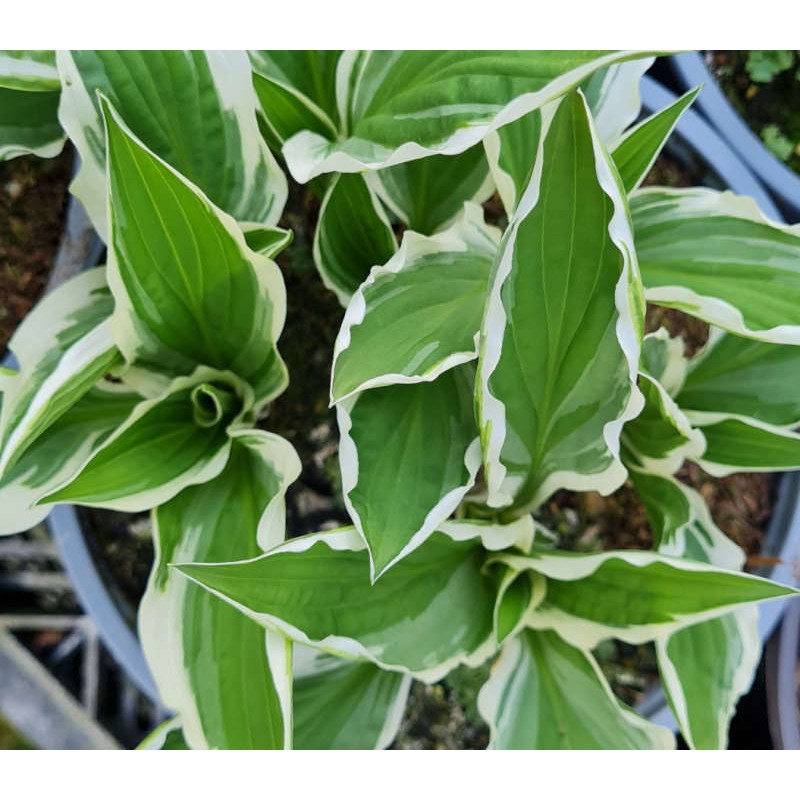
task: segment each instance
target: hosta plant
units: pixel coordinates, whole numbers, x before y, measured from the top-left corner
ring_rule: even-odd
[[[477,701],[496,748],[661,748],[674,746],[673,733],[640,717],[615,697],[592,651],[604,641],[654,642],[661,680],[686,742],[697,748],[725,747],[729,719],[759,660],[756,602],[788,595],[794,590],[741,572],[745,554],[716,527],[700,494],[674,476],[687,458],[712,474],[800,468],[800,394],[794,376],[800,361],[800,231],[763,219],[752,200],[714,191],[639,187],[694,92],[641,122],[638,83],[653,58],[643,52],[284,52],[85,52],[8,52],[0,61],[0,87],[19,107],[0,131],[0,153],[53,155],[68,134],[83,160],[73,187],[108,245],[108,263],[74,278],[40,302],[10,343],[20,368],[3,373],[0,418],[0,529],[8,534],[31,527],[59,502],[152,513],[156,558],[139,614],[139,634],[163,701],[176,715],[142,745],[167,748],[368,748],[388,746],[396,736],[412,679],[436,682],[460,665],[493,667]],[[269,411],[287,384],[286,369],[277,348],[285,316],[285,287],[273,257],[290,244],[291,232],[278,227],[288,185],[279,164],[322,196],[312,252],[321,277],[347,308],[332,358],[330,401],[337,411],[342,492],[351,525],[292,538],[285,531],[284,494],[301,469],[291,443],[269,431]],[[532,514],[558,490],[613,492],[628,481],[638,493],[653,530],[652,551],[568,552]],[[664,329],[644,334],[645,301],[680,310],[713,326],[708,345],[693,359]],[[489,223],[482,203],[496,193],[504,208]]]

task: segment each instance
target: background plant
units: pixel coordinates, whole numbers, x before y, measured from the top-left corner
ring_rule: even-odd
[[[706,190],[637,189],[694,92],[638,125],[638,81],[651,60],[643,53],[330,52],[256,53],[244,54],[136,53],[9,54],[7,90],[58,100],[58,118],[84,159],[75,188],[109,245],[109,264],[72,281],[44,301],[11,342],[21,370],[3,379],[1,481],[8,532],[28,527],[56,501],[153,512],[157,559],[140,613],[141,638],[164,700],[179,715],[154,736],[149,746],[279,747],[383,747],[394,738],[412,677],[434,682],[459,665],[500,657],[478,700],[496,747],[669,747],[672,734],[641,719],[614,698],[591,652],[604,638],[656,642],[662,679],[686,740],[696,747],[724,747],[728,719],[759,658],[752,603],[792,591],[738,572],[743,556],[715,527],[700,496],[672,477],[686,457],[715,474],[742,469],[782,469],[800,466],[794,387],[785,375],[798,343],[798,231],[765,221],[749,200]],[[287,188],[266,140],[294,175],[324,193],[313,252],[323,280],[348,307],[333,357],[331,399],[338,413],[343,496],[354,526],[284,541],[283,494],[300,469],[291,445],[258,427],[265,410],[286,385],[277,343],[285,313],[284,286],[272,258],[291,236],[276,227]],[[659,549],[582,555],[560,551],[529,513],[559,488],[612,492],[629,476],[643,499]],[[664,330],[644,337],[644,299],[688,312],[724,330],[690,363]],[[505,208],[506,230],[487,224],[480,204],[496,187]],[[32,118],[30,136],[9,143],[9,152],[40,149],[43,133]],[[408,226],[398,249],[389,216]]]

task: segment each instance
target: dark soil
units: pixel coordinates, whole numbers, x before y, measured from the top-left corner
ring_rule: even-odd
[[[0,358],[5,352],[7,343],[14,331],[41,294],[47,280],[62,233],[66,199],[72,164],[72,151],[68,148],[57,158],[44,160],[33,157],[22,157],[0,163]]]
[[[759,135],[776,156],[796,172],[800,174],[800,81],[796,76],[800,63],[800,59],[795,55],[793,65],[775,75],[769,83],[763,83],[752,80],[746,68],[749,51],[709,51],[706,57],[726,96],[754,132]],[[770,147],[770,125],[786,140],[784,144],[785,152],[779,152]]]

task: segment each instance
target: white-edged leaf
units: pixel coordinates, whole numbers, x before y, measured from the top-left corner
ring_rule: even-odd
[[[286,309],[285,286],[276,263],[248,248],[242,230],[230,216],[212,204],[200,190],[154,154],[129,132],[117,113],[104,101],[109,169],[111,239],[109,249],[108,281],[116,302],[112,325],[116,341],[128,361],[150,362],[179,374],[187,374],[199,365],[231,371],[250,383],[260,405],[267,402],[286,388],[286,369],[274,345],[284,325]]]
[[[282,749],[291,747],[291,644],[279,633],[265,633],[262,627],[167,567],[175,561],[212,561],[250,558],[283,541],[285,524],[285,490],[300,474],[299,459],[290,444],[276,435],[254,429],[234,433],[229,460],[220,474],[202,485],[189,487],[153,512],[156,562],[139,609],[139,632],[147,660],[164,704],[180,713],[185,738],[193,749]]]
[[[626,423],[622,436],[626,447],[630,453],[634,454],[639,464],[648,472],[671,475],[678,471],[685,459],[697,460],[704,452],[705,440],[701,431],[693,427],[682,410],[658,381],[646,373],[640,373],[638,385],[645,399],[644,408],[636,418]]]
[[[619,172],[625,190],[629,193],[637,189],[647,175],[681,117],[695,99],[700,90],[699,87],[688,92],[665,108],[641,121],[638,125],[630,129],[612,149],[612,156]]]
[[[687,374],[676,397],[678,403],[693,418],[701,422],[717,421],[725,416],[755,420],[781,427],[793,428],[800,424],[800,346],[768,343],[729,334],[714,328],[705,349],[690,361]]]
[[[82,273],[69,280],[44,298],[25,319],[10,341],[9,348],[16,356],[21,369],[13,378],[4,382],[2,409],[0,416],[0,476],[19,457],[30,444],[121,360],[113,340],[108,319],[113,309],[113,300],[106,283],[104,267]]]
[[[631,198],[631,209],[637,250],[647,301],[678,309],[738,335],[776,343],[800,344],[800,227],[781,225],[765,218],[752,198],[706,189],[640,189]]]
[[[72,192],[82,201],[100,235],[107,240],[105,152],[102,117],[97,91],[108,97],[132,131],[153,151],[198,187],[217,205],[237,220],[277,224],[288,195],[286,179],[259,133],[256,115],[258,104],[252,85],[250,65],[246,53],[239,51],[58,51],[57,63],[63,86],[58,116],[81,157],[81,170],[73,183]]]
[[[444,534],[435,534],[373,584],[370,579],[370,560],[363,540],[352,527],[293,539],[258,558],[236,563],[175,565],[178,570],[268,628],[299,642],[345,658],[366,658],[384,668],[406,673],[433,683],[462,662],[475,667],[491,654],[493,647],[492,622],[494,583],[483,571],[484,551],[477,540],[455,542]]]
[[[42,503],[69,502],[130,512],[148,510],[168,501],[188,486],[206,482],[217,476],[227,464],[231,446],[229,428],[241,427],[243,418],[252,405],[252,391],[233,374],[199,368],[190,376],[175,379],[162,396],[139,403],[111,437],[87,459],[68,482],[40,498]]]
[[[672,337],[666,329],[662,327],[656,331],[645,335],[642,344],[640,370],[646,373],[656,380],[673,398],[678,396],[686,377],[689,361],[684,355],[685,345],[681,337]]]
[[[488,134],[573,89],[599,68],[652,55],[649,51],[346,51],[339,60],[337,70],[337,99],[341,117],[340,130],[346,135],[332,142],[312,131],[302,131],[287,141],[282,151],[295,180],[303,183],[324,172],[360,172],[366,169],[379,169],[436,154],[456,155],[479,143]]]
[[[186,750],[191,749],[185,740],[181,724],[180,718],[176,716],[165,721],[158,726],[137,746],[136,750]]]
[[[419,545],[450,516],[473,485],[480,465],[480,454],[471,401],[475,373],[466,366],[442,374],[433,382],[389,386],[369,390],[336,405],[340,437],[340,463],[344,501],[351,518],[368,545],[374,577],[378,577]]]
[[[43,520],[51,510],[52,505],[34,505],[40,498],[76,474],[93,451],[120,425],[124,422],[141,398],[113,384],[103,384],[90,390],[41,434],[0,480],[0,535],[25,531]]]
[[[396,255],[383,266],[375,267],[350,301],[335,344],[331,394],[331,402],[338,402],[360,391],[380,386],[433,380],[444,371],[477,358],[477,340],[491,266],[500,237],[500,231],[484,222],[482,208],[466,203],[457,221],[445,231],[430,237],[407,232]]]
[[[489,505],[532,509],[558,488],[611,492],[624,482],[626,471],[619,458],[619,439],[623,424],[637,415],[644,400],[635,385],[643,323],[643,305],[627,207],[614,170],[596,132],[582,96],[573,93],[549,109],[532,178],[500,245],[482,326],[477,401]]]
[[[480,204],[486,201],[494,191],[494,183],[489,173],[489,168],[483,146],[477,145],[463,153],[453,156],[433,156],[404,163],[367,174],[380,198],[408,229],[424,235],[431,235],[451,224],[460,213],[465,202]]]
[[[58,92],[61,87],[59,76],[55,64],[55,52],[51,50],[0,50],[0,87],[11,89],[39,92]]]
[[[374,192],[361,175],[340,175],[333,179],[323,199],[314,236],[313,249],[314,261],[326,287],[335,292],[342,305],[346,305],[351,296],[365,279],[373,266],[386,263],[396,251],[397,245],[390,223]]]
[[[616,64],[596,71],[582,83],[582,88],[594,118],[599,137],[608,148],[615,147],[626,127],[634,122],[641,108],[639,85],[643,74],[653,62],[650,58]],[[529,181],[538,149],[541,130],[541,112],[536,110],[491,133],[483,140],[491,170],[507,215],[512,215]]]
[[[493,749],[536,749],[551,750],[574,749],[672,749],[676,745],[670,730],[644,720],[614,697],[608,684],[592,654],[571,646],[552,631],[525,631],[506,644],[489,680],[481,689],[478,699],[478,709],[490,725],[491,737],[489,747]]]
[[[615,638],[634,644],[639,644],[693,624],[717,617],[735,608],[769,599],[798,594],[797,590],[760,578],[710,566],[703,563],[645,551],[610,551],[588,555],[551,551],[533,551],[530,556],[496,556],[496,560],[520,571],[530,569],[547,578],[545,597],[527,617],[527,626],[536,629],[553,629],[574,646],[592,650],[602,639]]]
[[[395,737],[401,723],[412,679],[409,675],[381,669],[373,663],[363,660],[346,660],[297,644],[294,649],[293,716],[294,724],[294,750],[325,750],[380,749],[388,747]]]
[[[66,138],[58,119],[59,92],[28,91],[8,88],[0,86],[0,162],[21,156],[30,154],[44,158],[54,158],[62,149]]]

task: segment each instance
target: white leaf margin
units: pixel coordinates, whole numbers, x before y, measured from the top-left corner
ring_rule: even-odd
[[[615,289],[615,304],[618,315],[616,330],[618,342],[628,365],[630,394],[626,405],[617,418],[603,425],[603,438],[613,460],[603,472],[587,475],[566,470],[548,474],[530,505],[535,507],[560,487],[580,491],[594,490],[606,495],[620,487],[628,475],[620,457],[620,436],[625,422],[635,418],[644,407],[644,398],[636,385],[641,346],[635,311],[631,306],[631,288],[638,294],[640,279],[629,212],[614,168],[600,141],[585,98],[579,91],[592,134],[596,173],[600,187],[611,200],[614,210],[608,229],[610,238],[621,254],[623,262],[621,274]],[[488,494],[487,504],[492,507],[502,507],[514,503],[513,488],[507,485],[506,470],[500,458],[506,435],[505,404],[491,393],[489,380],[499,364],[507,318],[501,296],[502,288],[511,273],[514,247],[518,227],[538,203],[541,186],[544,144],[559,103],[552,103],[542,108],[542,129],[533,173],[502,242],[482,324],[478,376],[477,404]]]
[[[385,265],[373,267],[368,277],[349,301],[334,347],[332,372],[335,376],[337,359],[350,347],[352,329],[363,322],[367,313],[367,305],[364,292],[386,276],[393,275],[413,268],[428,256],[449,252],[466,253],[473,249],[491,259],[496,252],[500,242],[501,234],[498,228],[485,223],[482,207],[466,201],[461,212],[449,228],[432,236],[425,236],[409,230],[404,234],[400,248]],[[453,353],[423,373],[412,375],[397,373],[387,373],[362,382],[358,387],[340,396],[334,395],[332,378],[330,394],[331,405],[342,402],[368,389],[392,385],[431,382],[448,370],[477,358],[479,330],[474,333],[475,346],[472,350]]]

